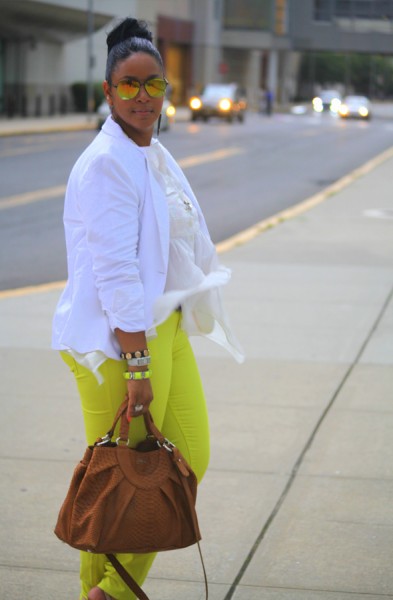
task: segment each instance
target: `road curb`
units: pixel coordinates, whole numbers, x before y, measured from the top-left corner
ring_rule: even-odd
[[[331,196],[337,193],[349,185],[355,180],[368,173],[387,160],[393,157],[393,146],[392,146],[364,164],[338,180],[327,188],[296,205],[262,221],[223,241],[216,244],[216,250],[220,255],[250,241],[262,233],[282,223],[308,211],[325,201]],[[0,291],[0,300],[62,289],[65,285],[65,280],[50,283]]]
[[[393,146],[392,146],[364,164],[338,180],[323,190],[288,209],[282,211],[273,216],[263,220],[235,235],[215,245],[218,253],[223,253],[229,251],[250,241],[265,231],[312,209],[343,189],[349,185],[355,180],[369,172],[393,156]]]
[[[27,123],[19,122],[19,126],[15,126],[15,129],[4,129],[2,130],[0,125],[0,137],[7,137],[53,133],[59,133],[81,131],[92,131],[97,130],[97,115],[94,114],[90,123],[87,119],[79,123],[66,122],[62,123],[60,121],[56,123],[43,123],[38,120],[30,125]],[[189,114],[179,108],[179,115],[175,118],[175,122],[185,122],[189,121]],[[11,123],[9,127],[13,127]]]
[[[0,300],[11,298],[19,297],[27,295],[49,292],[54,290],[58,290],[63,289],[66,283],[66,279],[62,281],[60,281],[23,287],[0,291]]]
[[[0,131],[0,137],[12,137],[21,136],[42,134],[53,133],[73,132],[78,131],[89,131],[94,130],[97,128],[95,123],[87,124],[60,126],[62,125],[56,126],[55,125],[46,127],[44,126],[34,127],[30,128],[5,131]]]

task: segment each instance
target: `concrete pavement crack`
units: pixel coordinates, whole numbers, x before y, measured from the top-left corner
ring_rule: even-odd
[[[393,287],[392,287],[383,304],[375,320],[359,349],[353,361],[344,374],[340,382],[317,422],[299,455],[293,467],[287,482],[273,509],[256,539],[232,583],[230,588],[223,600],[231,600],[247,569],[257,551],[274,521],[290,491],[294,483],[305,456],[312,444],[323,423],[333,406],[336,400],[347,381],[360,360],[369,342],[379,325],[393,297]]]

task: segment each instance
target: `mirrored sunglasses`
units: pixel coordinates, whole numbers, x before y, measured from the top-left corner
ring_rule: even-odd
[[[152,78],[142,82],[137,80],[127,79],[121,80],[118,84],[113,86],[117,91],[118,96],[123,100],[127,100],[135,98],[139,92],[142,85],[148,95],[153,98],[160,98],[164,96],[166,89],[168,85],[168,81],[164,78]]]

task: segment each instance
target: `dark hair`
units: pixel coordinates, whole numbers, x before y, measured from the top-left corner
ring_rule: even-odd
[[[162,58],[158,50],[152,42],[153,38],[149,30],[146,22],[131,18],[126,18],[119,24],[108,34],[107,39],[108,55],[107,60],[105,77],[108,82],[111,82],[111,76],[117,65],[121,61],[138,52],[143,52],[149,54],[155,59],[162,69],[164,69]]]

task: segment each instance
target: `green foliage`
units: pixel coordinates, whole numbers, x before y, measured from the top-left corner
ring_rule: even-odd
[[[104,92],[102,86],[102,82],[97,82],[95,83],[94,84],[94,93],[95,109],[97,109],[99,105],[103,102],[104,98]]]
[[[73,95],[74,108],[76,112],[87,112],[87,86],[86,82],[76,82],[71,85],[72,97]],[[94,105],[93,110],[95,111],[104,99],[104,95],[102,87],[102,83],[97,82],[93,84],[93,91]]]
[[[356,93],[385,98],[393,95],[393,61],[391,57],[354,53],[343,54],[345,53],[312,52],[303,54],[299,76],[299,82],[301,86],[305,84],[322,85],[322,86],[340,84]]]
[[[324,83],[342,81],[345,76],[345,56],[338,54],[319,53],[315,58],[315,75],[316,81]]]

